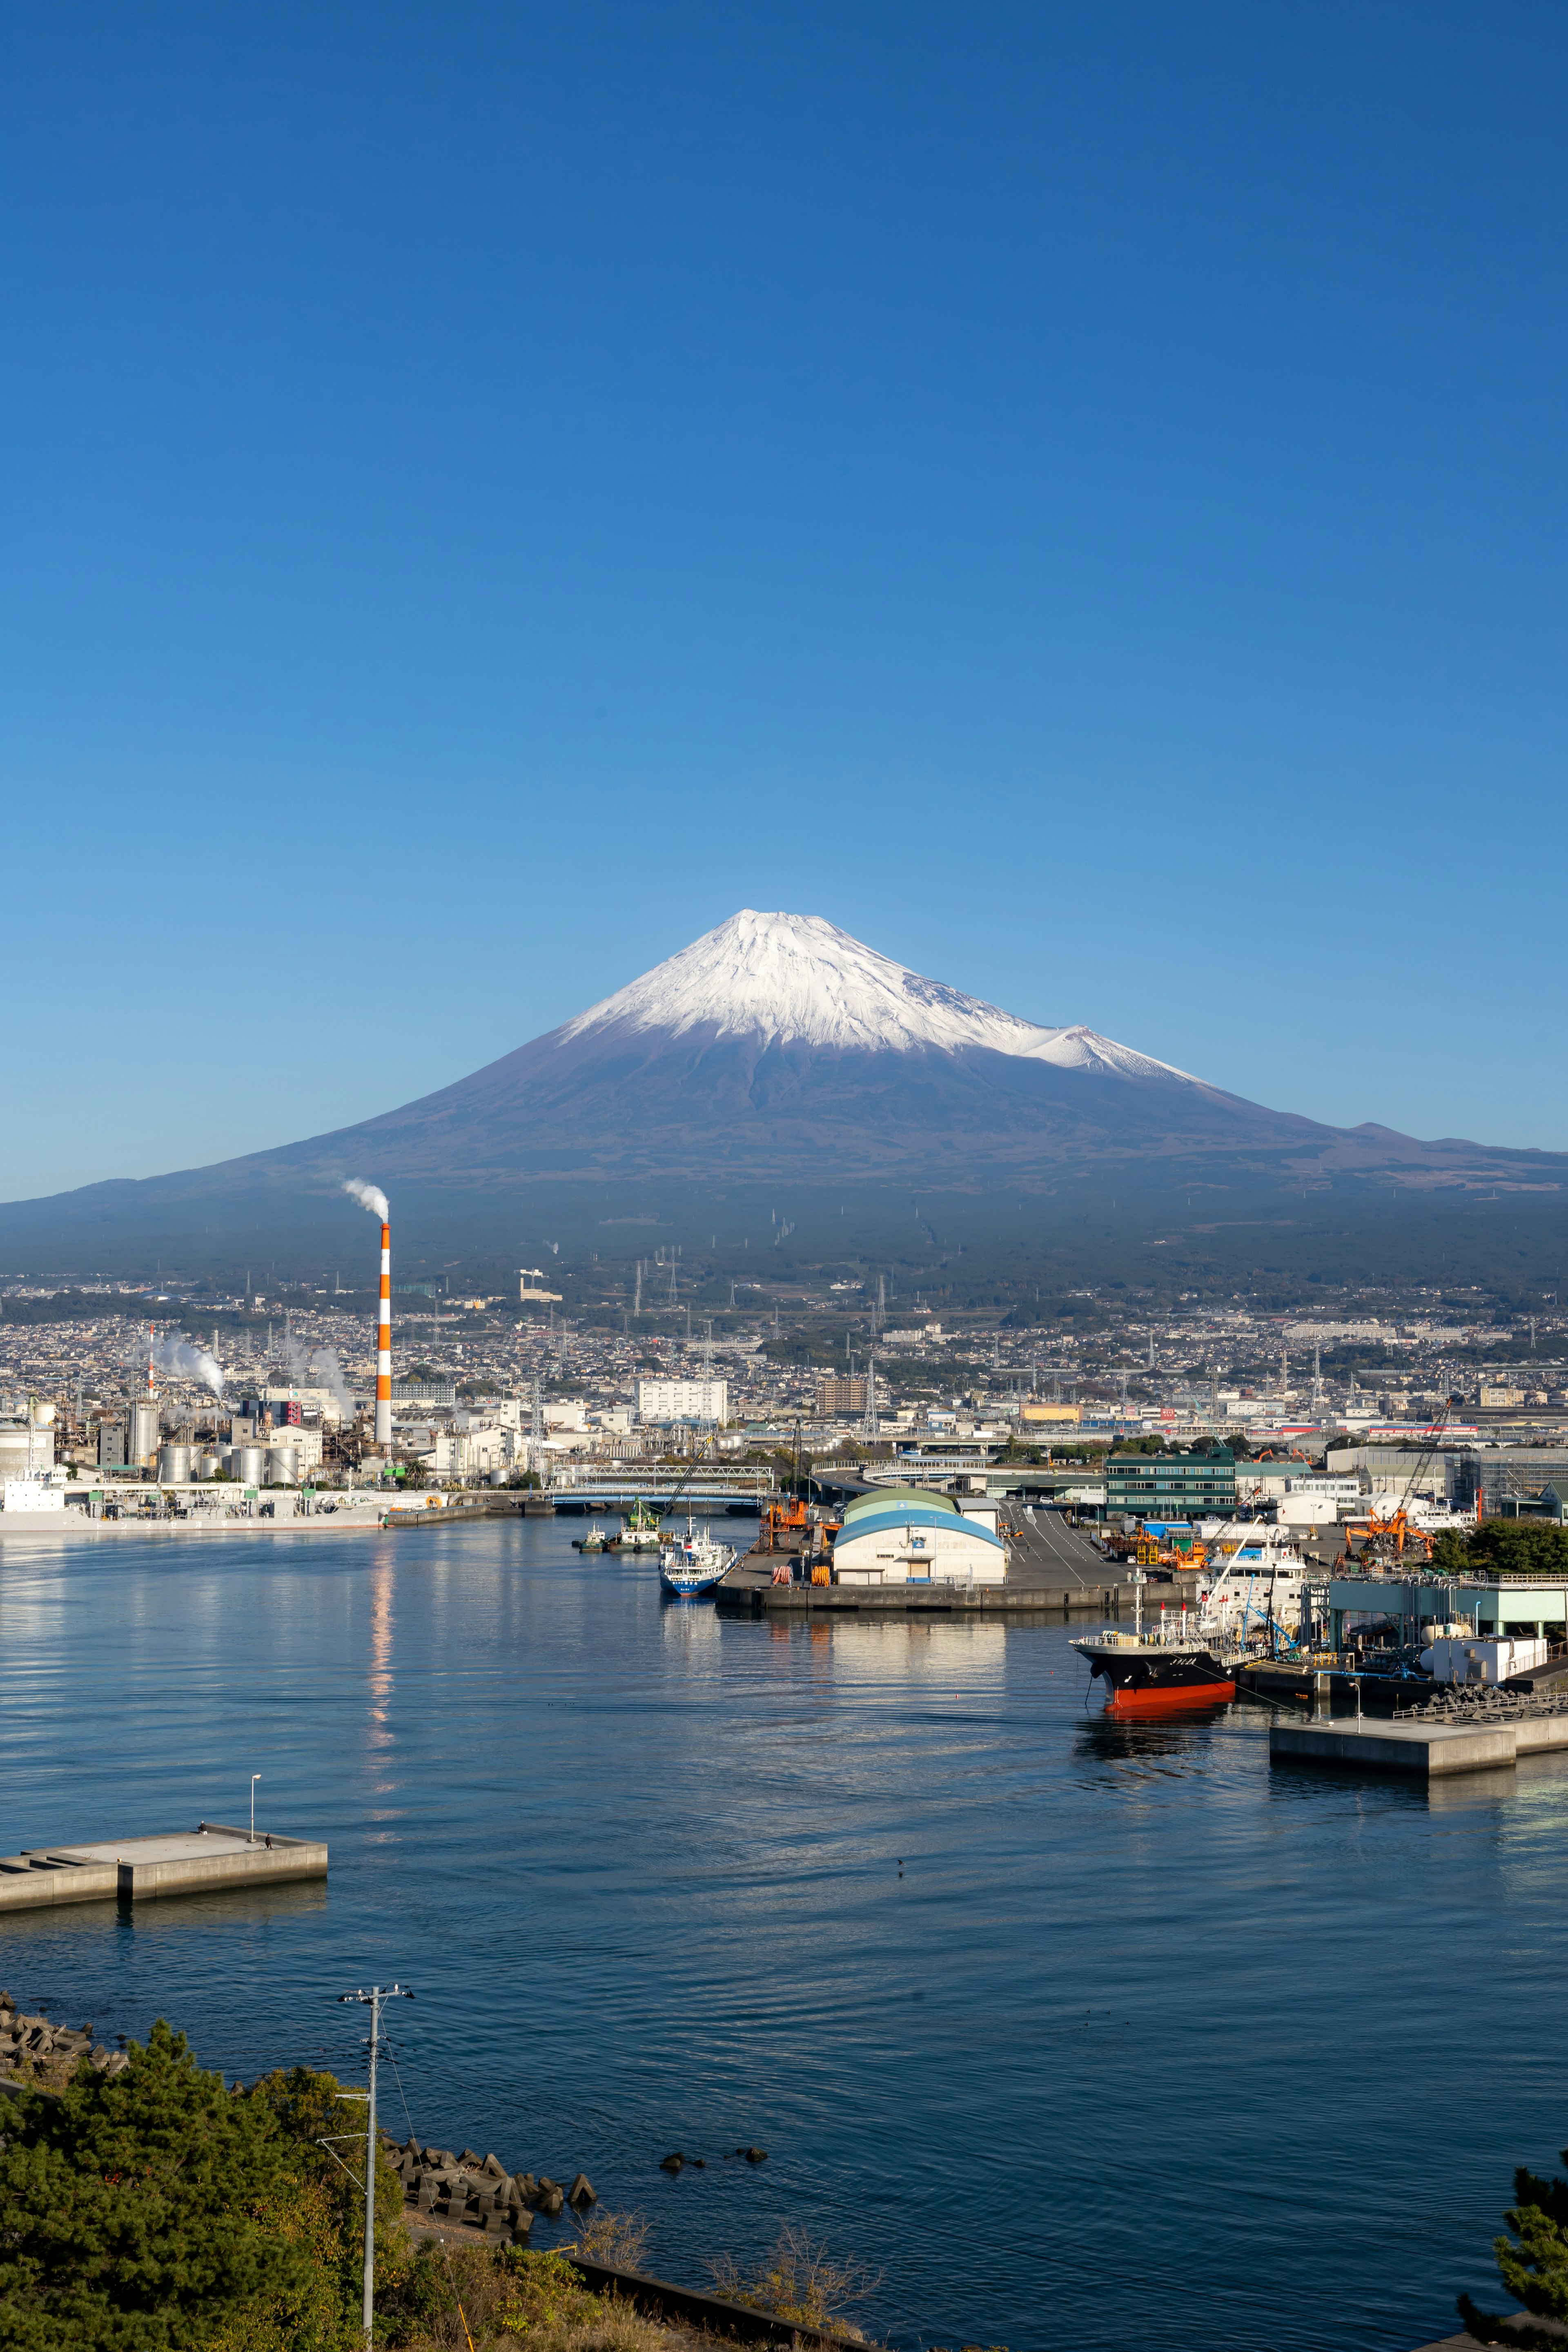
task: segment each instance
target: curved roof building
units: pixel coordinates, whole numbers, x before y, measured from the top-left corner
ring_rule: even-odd
[[[916,1580],[997,1583],[1005,1580],[1005,1544],[988,1528],[963,1515],[950,1496],[911,1488],[888,1488],[859,1497],[847,1507],[833,1552],[834,1571],[838,1583],[885,1584]]]

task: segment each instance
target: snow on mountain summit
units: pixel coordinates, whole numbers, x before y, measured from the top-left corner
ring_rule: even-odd
[[[820,917],[744,909],[611,996],[566,1023],[555,1034],[563,1044],[611,1025],[679,1034],[708,1026],[719,1036],[758,1036],[767,1043],[801,1042],[813,1046],[876,1051],[955,1050],[972,1046],[1068,1067],[1129,1076],[1186,1076],[1082,1027],[1053,1028],[1035,1024],[913,971],[867,946]]]

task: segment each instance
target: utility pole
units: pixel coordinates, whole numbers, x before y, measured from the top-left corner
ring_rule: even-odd
[[[879,1442],[879,1421],[877,1403],[876,1379],[876,1357],[873,1349],[868,1356],[864,1435],[867,1443]]]
[[[395,1997],[414,1998],[413,1992],[395,1983],[388,1988],[358,1989],[339,1997],[342,2003],[369,2003],[372,2012],[369,2042],[367,2126],[364,2184],[365,2210],[364,2215],[363,2294],[363,2328],[367,2347],[373,2341],[374,2269],[374,2198],[377,2142],[376,2097],[381,2002]]]

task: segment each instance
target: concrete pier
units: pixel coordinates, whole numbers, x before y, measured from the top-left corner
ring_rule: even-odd
[[[1020,1512],[1008,1516],[1006,1575],[1001,1584],[971,1586],[919,1580],[881,1586],[802,1583],[799,1553],[768,1552],[759,1544],[732,1568],[715,1592],[721,1613],[742,1615],[877,1616],[941,1614],[982,1617],[1030,1614],[1063,1621],[1082,1618],[1129,1625],[1134,1621],[1138,1592],[1092,1540],[1053,1511],[1028,1519]],[[1142,1591],[1144,1624],[1158,1625],[1162,1608],[1175,1610],[1195,1602],[1196,1579],[1187,1578],[1167,1584],[1147,1583]],[[773,1570],[787,1564],[792,1581],[774,1585]]]
[[[1311,1723],[1276,1722],[1269,1727],[1270,1761],[1302,1761],[1363,1769],[1400,1772],[1429,1780],[1514,1765],[1520,1756],[1568,1747],[1568,1715],[1523,1715],[1461,1725],[1398,1721]]]
[[[195,1832],[35,1849],[0,1858],[0,1912],[119,1897],[132,1901],[325,1876],[329,1867],[326,1843],[258,1832],[253,1843],[245,1830],[205,1822]]]

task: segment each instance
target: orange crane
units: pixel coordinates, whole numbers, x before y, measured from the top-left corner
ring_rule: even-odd
[[[806,1504],[801,1497],[793,1496],[778,1500],[767,1506],[763,1517],[763,1548],[770,1552],[781,1549],[794,1549],[794,1544],[787,1540],[781,1544],[780,1539],[804,1536],[810,1524]]]

